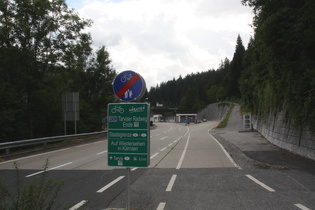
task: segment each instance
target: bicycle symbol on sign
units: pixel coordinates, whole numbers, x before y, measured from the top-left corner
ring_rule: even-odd
[[[118,112],[122,114],[123,112],[124,114],[124,109],[120,106],[116,106],[112,108],[111,111],[113,113],[114,113]]]
[[[125,82],[130,80],[132,77],[132,73],[127,74],[129,73],[127,73],[123,73],[125,74],[121,77],[120,81],[121,79],[121,82]]]

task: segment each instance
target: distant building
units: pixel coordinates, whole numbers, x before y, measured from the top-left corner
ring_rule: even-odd
[[[195,122],[197,121],[196,116],[197,118],[197,114],[189,114],[185,113],[183,114],[176,114],[176,122],[185,122],[185,119],[188,119],[189,122]]]
[[[152,121],[155,122],[163,122],[164,121],[163,116],[162,114],[156,114],[158,115],[153,115],[153,117]]]
[[[153,122],[184,122],[185,117],[189,117],[187,118],[191,121],[189,122],[193,122],[196,120],[197,112],[196,112],[192,110],[181,110],[177,108],[171,108],[162,106],[164,105],[159,104],[159,106],[157,106],[151,107],[150,112],[150,117]]]

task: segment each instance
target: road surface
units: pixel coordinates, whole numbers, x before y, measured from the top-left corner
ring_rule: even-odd
[[[208,122],[188,125],[171,123],[158,123],[151,131],[151,163],[149,168],[132,168],[130,173],[131,184],[130,205],[132,209],[162,210],[209,209],[315,209],[315,175],[298,170],[292,170],[280,168],[258,169],[254,167],[244,167],[244,163],[239,162],[240,158],[236,157],[234,152],[232,157],[230,147],[228,152],[218,140],[219,132],[212,130],[218,122]],[[126,176],[128,171],[124,168],[107,167],[107,139],[101,139],[97,141],[42,153],[0,163],[1,177],[11,188],[15,183],[13,161],[18,163],[24,183],[42,175],[42,171],[45,160],[49,159],[48,177],[57,180],[63,180],[64,184],[54,207],[58,209],[110,209],[125,208],[127,204]]]

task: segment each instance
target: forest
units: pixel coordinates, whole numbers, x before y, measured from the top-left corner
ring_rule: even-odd
[[[64,123],[62,115],[62,94],[68,92],[79,92],[80,116],[77,126],[78,133],[98,131],[102,130],[102,118],[106,116],[107,104],[113,101],[112,86],[111,84],[116,74],[105,46],[101,46],[94,52],[91,46],[92,42],[91,34],[83,32],[85,28],[91,26],[91,20],[81,19],[74,10],[69,8],[63,0],[50,1],[46,0],[31,1],[19,0],[0,0],[0,7],[0,117],[0,142],[49,136],[64,135]],[[67,121],[67,134],[74,134],[74,121]]]
[[[79,133],[98,131],[103,130],[102,118],[106,117],[107,104],[114,101],[111,82],[117,75],[105,46],[101,46],[96,50],[91,49],[92,39],[90,34],[85,32],[86,27],[91,27],[92,21],[80,18],[76,12],[68,7],[64,0],[38,0],[34,1],[16,0],[0,0],[0,142],[49,136],[64,135],[64,123],[62,119],[62,94],[66,92],[79,92],[80,119],[77,123]],[[253,8],[254,17],[252,25],[254,33],[245,49],[240,35],[236,36],[235,52],[232,59],[223,58],[219,68],[207,70],[200,69],[201,73],[189,74],[160,84],[150,89],[146,95],[153,107],[158,102],[167,106],[198,111],[211,103],[223,101],[235,101],[241,103],[242,107],[262,118],[272,114],[276,115],[280,111],[285,111],[288,120],[301,128],[307,126],[315,132],[315,55],[313,51],[315,47],[315,0],[241,0],[242,5]],[[72,134],[74,130],[73,122],[69,121],[67,125],[67,133]]]
[[[293,123],[298,129],[308,127],[315,133],[315,56],[314,52],[315,46],[315,1],[311,0],[273,0],[269,1],[261,0],[242,0],[243,6],[249,6],[253,9],[254,15],[252,26],[254,30],[254,34],[245,50],[242,42],[242,38],[238,35],[234,54],[232,60],[226,59],[222,61],[220,67],[203,72],[189,75],[168,81],[151,88],[149,92],[149,99],[153,106],[157,103],[172,107],[178,107],[182,109],[200,110],[210,103],[225,101],[231,101],[240,103],[245,111],[250,111],[264,120],[270,114],[276,115],[280,110],[285,112],[287,122]]]

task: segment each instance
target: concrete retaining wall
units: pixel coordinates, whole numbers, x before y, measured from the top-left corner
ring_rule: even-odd
[[[315,136],[310,130],[305,128],[301,130],[292,126],[285,121],[285,116],[283,112],[279,112],[276,116],[270,115],[267,120],[260,120],[256,117],[252,117],[253,128],[262,134],[267,140],[276,145],[282,148],[305,157],[315,160]]]
[[[207,119],[205,120],[212,121],[220,121],[224,115],[227,111],[229,107],[229,105],[220,105],[217,103],[212,103],[214,104],[209,104],[206,108],[201,111],[202,112],[197,113],[197,119],[200,120]]]

